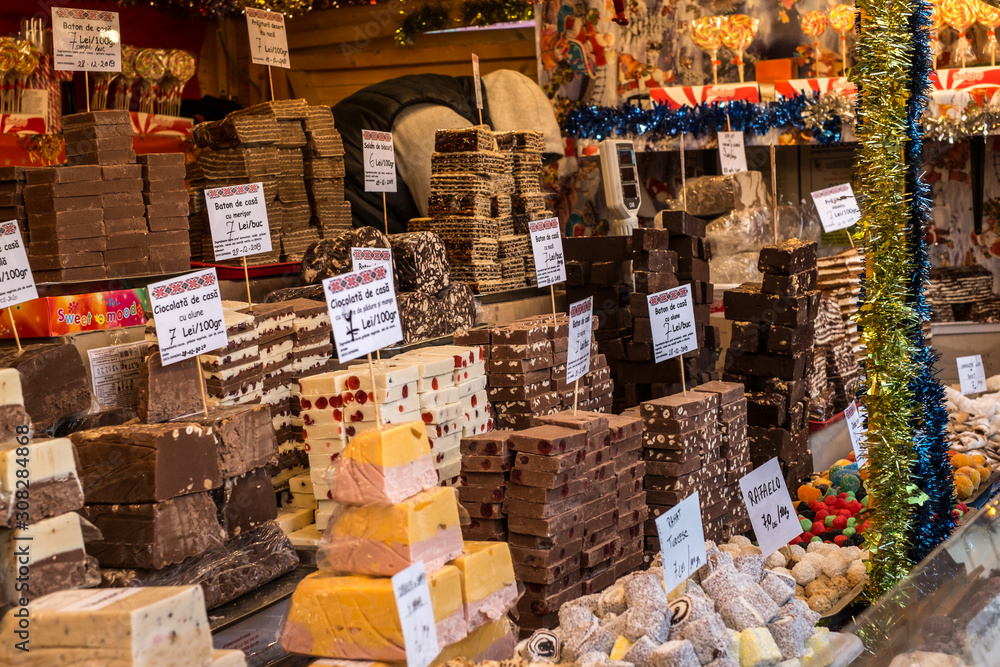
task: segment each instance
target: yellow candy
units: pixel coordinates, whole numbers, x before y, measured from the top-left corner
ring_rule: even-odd
[[[853,29],[855,25],[855,8],[850,5],[843,4],[837,5],[830,9],[829,16],[830,27],[841,35],[845,35]]]
[[[826,16],[823,12],[816,10],[805,13],[801,20],[801,29],[804,34],[817,39],[826,30],[828,21]]]
[[[616,640],[608,658],[613,661],[618,661],[622,660],[624,656],[633,645],[633,642],[629,641],[625,636],[619,636]]]
[[[762,667],[776,664],[782,660],[782,655],[769,630],[765,627],[756,627],[743,630],[740,634],[740,667]]]

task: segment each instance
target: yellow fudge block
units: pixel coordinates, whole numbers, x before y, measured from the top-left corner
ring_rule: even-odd
[[[492,622],[470,632],[466,638],[444,648],[432,663],[432,666],[439,665],[456,658],[465,658],[475,663],[490,660],[500,661],[509,659],[513,657],[517,642],[509,620],[505,617],[497,621]]]
[[[309,655],[349,659],[405,661],[405,644],[390,577],[339,576],[317,571],[301,581],[292,595],[291,604],[282,636],[282,646],[286,651]],[[439,641],[457,641],[465,636],[463,620],[457,635],[455,620],[462,617],[461,576],[454,566],[446,566],[427,577]]]
[[[461,555],[462,543],[456,496],[453,488],[435,487],[395,504],[373,504],[361,506],[344,506],[339,514],[331,518],[326,530],[328,534],[321,547],[331,568],[341,572],[389,577],[421,559],[430,573],[437,570],[447,562]]]
[[[476,541],[465,541],[463,548],[463,554],[454,560],[454,564],[462,573],[463,594],[465,599],[465,613],[470,630],[499,619],[517,602],[517,590],[511,555],[508,545],[502,542]]]
[[[343,451],[336,472],[333,499],[343,504],[356,505],[385,502],[397,503],[417,493],[437,486],[438,479],[423,421],[414,421],[377,430],[368,430],[355,437]]]

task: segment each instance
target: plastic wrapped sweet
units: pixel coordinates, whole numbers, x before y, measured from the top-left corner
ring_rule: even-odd
[[[748,171],[725,176],[706,176],[689,179],[686,183],[684,190],[687,212],[693,216],[708,218],[747,208],[769,206],[770,196],[762,172]]]
[[[309,246],[302,260],[303,279],[308,283],[319,283],[327,278],[352,271],[353,267],[351,252],[351,247],[390,248],[389,238],[380,231],[372,227],[361,227],[343,232],[332,239],[325,239]]]
[[[114,588],[123,587],[172,586],[200,585],[204,593],[206,609],[212,609],[227,603],[294,569],[299,564],[299,558],[281,529],[274,522],[269,522],[226,543],[161,570],[102,569],[102,587]]]
[[[761,248],[774,242],[772,215],[771,207],[752,207],[727,214],[707,224],[707,237],[712,247],[710,266],[713,282],[720,284],[740,284],[746,282],[759,282],[762,276],[757,268],[757,259]],[[796,238],[808,241],[819,241],[821,228],[813,212],[805,213],[800,207],[782,206],[778,210],[778,239]]]

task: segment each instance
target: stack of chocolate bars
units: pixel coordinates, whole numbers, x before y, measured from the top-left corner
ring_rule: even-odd
[[[857,323],[853,320],[857,312],[861,288],[861,279],[864,273],[864,250],[852,248],[832,256],[817,258],[818,276],[815,288],[836,297],[842,318],[859,364],[864,361],[864,349]]]
[[[509,289],[536,284],[535,265],[527,223],[551,217],[541,187],[542,154],[544,150],[544,134],[536,131],[510,131],[496,134],[499,151],[512,153],[513,193],[509,198],[499,197],[494,199],[494,214],[500,224],[499,257],[505,289]]]
[[[497,143],[493,133],[486,125],[466,129],[438,130],[435,137],[435,152],[432,156],[431,193],[428,203],[428,217],[411,220],[408,226],[409,231],[429,231],[438,235],[447,247],[452,280],[465,283],[477,294],[504,290],[502,268],[498,261],[500,228],[497,217],[503,217],[502,206],[497,209],[498,216],[494,216],[493,198],[512,194],[514,184],[509,162],[511,154],[497,152]]]
[[[507,537],[507,522],[503,507],[505,493],[514,459],[514,452],[510,447],[511,430],[497,430],[491,432],[463,437],[460,442],[461,462],[461,480],[458,489],[460,503],[470,515],[470,524],[462,530],[465,537],[476,540],[505,541]]]
[[[613,559],[615,578],[620,577],[638,568],[643,563],[644,537],[644,524],[649,516],[644,483],[647,465],[643,459],[643,420],[637,416],[608,414],[610,446],[610,458],[615,464],[617,510],[614,523],[618,538],[618,549]]]
[[[270,406],[272,425],[279,444],[291,439],[291,393],[294,353],[294,312],[292,306],[285,302],[256,304],[249,308],[241,304],[236,308],[239,312],[253,315],[258,338],[257,343],[261,366],[263,383],[261,401]]]
[[[761,250],[758,267],[764,275],[763,284],[747,283],[725,293],[724,300],[726,318],[733,321],[731,345],[725,360],[725,380],[743,384],[747,393],[751,462],[755,468],[775,456],[780,460],[790,488],[795,488],[812,470],[812,458],[808,448],[808,400],[806,396],[806,374],[812,369],[814,325],[820,302],[820,293],[816,291],[816,244],[793,239]]]
[[[223,308],[227,337],[227,346],[200,356],[209,404],[222,406],[259,403],[263,392],[263,368],[260,356],[259,339],[254,316],[229,308]]]
[[[350,230],[352,225],[351,206],[344,196],[344,182],[345,174],[343,140],[334,125],[334,119],[330,108],[325,106],[308,106],[303,121],[307,145],[302,149],[307,192],[312,211],[312,225],[317,227],[322,238],[330,238],[344,231]],[[297,249],[291,253],[293,257],[298,254]]]
[[[16,220],[23,239],[24,246],[27,247],[29,239],[27,215],[24,204],[23,194],[26,167],[14,166],[0,167],[0,220],[6,221],[11,220]]]
[[[721,443],[718,450],[714,452],[720,458],[703,457],[703,471],[710,464],[715,464],[717,468],[722,467],[715,461],[724,460],[726,475],[721,496],[727,503],[726,513],[716,517],[711,521],[705,520],[706,530],[711,530],[712,538],[706,533],[706,538],[720,541],[749,531],[750,525],[745,506],[742,501],[738,484],[740,479],[751,471],[750,446],[748,438],[747,400],[744,394],[744,387],[736,382],[712,381],[696,387],[693,391],[718,395],[717,427]],[[717,505],[707,505],[702,500],[703,520],[710,514],[716,514],[722,509]]]
[[[190,267],[190,251],[188,227],[188,195],[184,182],[186,171],[183,154],[179,153],[139,155],[137,159],[141,168],[142,188],[148,232],[149,254],[149,272],[154,273],[169,273],[187,271]]]
[[[302,427],[301,408],[298,394],[299,386],[293,382],[300,378],[325,372],[333,353],[331,334],[332,328],[326,306],[323,302],[301,298],[284,302],[293,309],[294,317],[293,323],[292,375],[289,379],[291,390],[291,435],[294,442],[300,444],[302,440]]]

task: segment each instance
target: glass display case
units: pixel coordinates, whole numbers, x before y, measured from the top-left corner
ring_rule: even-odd
[[[951,538],[938,547],[898,585],[855,619],[854,623],[842,631],[862,639],[866,650],[851,664],[868,667],[998,667],[1000,661],[1000,498],[994,498],[959,526]]]

